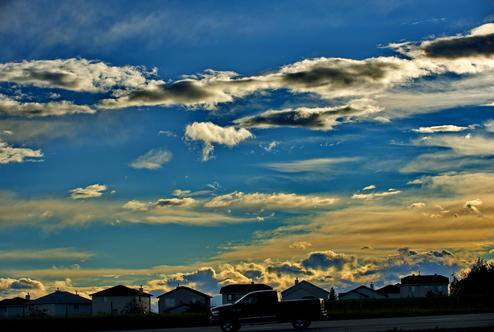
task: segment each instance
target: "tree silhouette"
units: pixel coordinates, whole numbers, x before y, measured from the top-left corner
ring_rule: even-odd
[[[494,297],[494,263],[487,263],[486,261],[479,258],[472,266],[469,271],[460,279],[458,279],[454,276],[450,287],[451,295],[459,297]]]
[[[330,288],[329,299],[331,301],[335,301],[336,299],[336,293],[334,287],[332,287]]]

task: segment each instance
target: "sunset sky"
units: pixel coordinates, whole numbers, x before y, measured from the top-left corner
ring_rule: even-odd
[[[0,1],[0,299],[29,293],[38,296],[59,288],[84,294],[118,284],[141,286],[156,295],[181,283],[215,295],[223,284],[256,281],[284,289],[298,277],[341,292],[360,284],[398,283],[400,277],[412,273],[458,274],[476,258],[494,259],[494,22],[494,2],[486,0],[416,1],[308,1],[113,1]]]

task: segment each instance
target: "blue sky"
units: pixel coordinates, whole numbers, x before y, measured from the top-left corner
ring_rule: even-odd
[[[86,1],[63,3],[52,1],[8,1],[0,3],[0,110],[0,296],[6,297],[28,291],[39,294],[61,287],[86,293],[115,284],[143,285],[157,294],[181,282],[214,294],[220,285],[255,280],[284,289],[297,277],[343,291],[357,284],[393,282],[410,272],[457,274],[475,258],[493,256],[493,184],[494,128],[492,74],[494,70],[494,3],[490,1],[382,1],[319,1],[251,2],[211,1],[150,1],[140,4],[130,1]]]

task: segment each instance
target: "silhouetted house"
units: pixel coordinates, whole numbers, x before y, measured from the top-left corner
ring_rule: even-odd
[[[316,298],[321,298],[326,300],[329,299],[330,292],[326,290],[307,281],[301,281],[299,282],[297,278],[294,285],[287,289],[281,292],[283,300],[295,299]]]
[[[408,298],[436,296],[447,296],[449,287],[449,279],[444,276],[435,274],[433,275],[415,275],[407,276],[401,279],[400,294],[400,298]]]
[[[172,312],[174,313],[193,312],[209,312],[211,299],[211,296],[208,295],[194,289],[184,286],[179,286],[176,288],[159,296],[158,297],[158,313]]]
[[[387,297],[386,296],[378,292],[372,288],[363,285],[347,292],[341,293],[339,293],[339,300],[357,300],[378,299],[384,299]]]
[[[17,297],[9,299],[5,299],[0,301],[0,318],[19,318],[24,317],[29,315],[29,295],[27,295],[26,298]]]
[[[30,305],[31,307],[31,315],[44,315],[54,317],[74,317],[91,315],[91,300],[69,292],[58,290],[52,293],[31,301]]]
[[[398,282],[397,284],[393,284],[387,285],[377,290],[377,292],[378,292],[386,296],[386,297],[391,299],[400,298],[400,285]]]
[[[150,301],[152,295],[144,292],[141,286],[139,290],[120,285],[118,285],[93,294],[91,294],[93,300],[92,305],[92,311],[93,315],[114,315],[137,314],[146,314],[150,312],[151,300]]]
[[[259,284],[251,283],[249,284],[233,284],[225,286],[220,289],[220,293],[222,296],[222,300],[223,304],[233,303],[239,299],[246,294],[254,291],[267,290],[272,290],[272,287],[264,284]]]

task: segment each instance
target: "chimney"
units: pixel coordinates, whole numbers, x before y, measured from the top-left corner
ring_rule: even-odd
[[[370,286],[370,288],[374,290],[375,286],[374,288],[374,283],[371,283]]]
[[[295,284],[296,286],[299,282],[298,276],[295,280]]]
[[[144,291],[142,285],[141,285],[139,289],[139,290],[142,294]]]
[[[26,301],[30,301],[30,296],[29,292],[28,292],[25,297]]]

